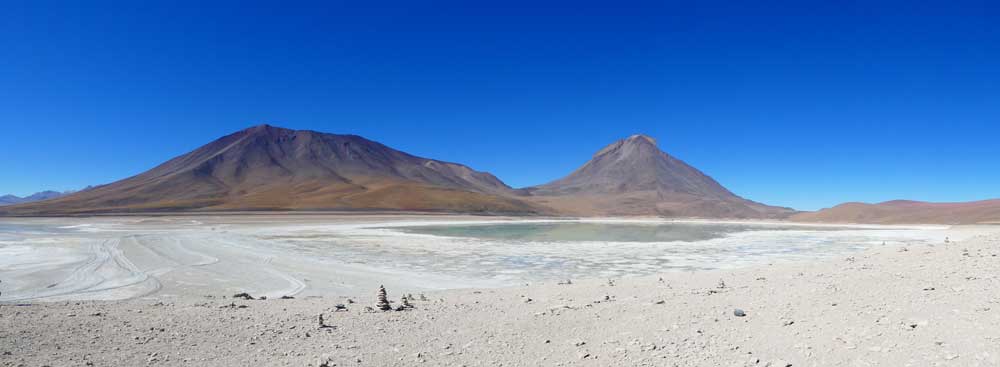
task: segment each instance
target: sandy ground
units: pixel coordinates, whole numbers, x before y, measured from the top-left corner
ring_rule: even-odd
[[[1000,364],[1000,288],[996,287],[1000,270],[1000,227],[955,227],[942,233],[953,239],[950,243],[890,244],[839,258],[802,262],[786,262],[728,270],[677,272],[637,278],[576,280],[571,284],[544,283],[518,287],[425,291],[426,301],[416,291],[411,311],[367,312],[375,303],[375,287],[348,297],[299,296],[294,299],[243,300],[224,294],[155,299],[0,304],[0,366],[143,366],[147,365],[404,366],[419,364],[448,366],[621,365],[675,366],[991,366]],[[395,301],[410,288],[387,286],[390,298]],[[319,314],[324,316],[326,327],[319,325]],[[335,311],[339,303],[348,310]],[[738,307],[746,316],[734,315]]]

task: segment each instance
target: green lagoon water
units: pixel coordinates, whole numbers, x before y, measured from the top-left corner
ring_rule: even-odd
[[[356,229],[347,235],[296,242],[295,246],[316,256],[332,256],[359,264],[374,265],[415,273],[423,272],[464,276],[512,283],[528,281],[593,277],[615,277],[645,275],[666,271],[691,271],[737,267],[771,263],[842,256],[873,246],[923,241],[921,231],[886,227],[854,227],[810,226],[773,223],[536,221],[513,221],[482,223],[440,223],[376,226]]]
[[[436,225],[396,228],[402,232],[440,236],[516,241],[560,242],[671,242],[677,241],[686,242],[703,241],[723,237],[730,234],[752,231],[780,231],[789,230],[834,231],[844,229],[836,227],[817,227],[770,225],[766,226],[756,225],[709,223],[681,223],[629,224],[605,223],[569,222],[564,223],[553,222],[551,223],[521,223],[465,225]]]

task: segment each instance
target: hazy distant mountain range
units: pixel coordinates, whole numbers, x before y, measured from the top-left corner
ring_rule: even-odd
[[[954,224],[972,224],[983,223],[1000,224],[1000,200],[988,200],[969,202],[947,203],[937,203],[903,200],[896,200],[876,204],[862,203],[847,203],[814,212],[802,212],[789,217],[794,221],[840,223],[910,224],[919,223]]]
[[[0,208],[0,215],[40,215],[172,211],[310,210],[388,210],[530,215],[703,217],[710,218],[786,218],[803,221],[903,223],[971,223],[1000,220],[1000,200],[960,204],[934,204],[914,202],[894,202],[879,204],[851,203],[813,213],[798,213],[791,209],[766,205],[739,197],[702,172],[659,149],[654,139],[638,134],[615,142],[596,152],[590,160],[564,178],[542,185],[519,189],[511,188],[493,175],[459,164],[414,156],[356,135],[339,135],[261,125],[230,134],[133,177],[67,195],[50,192],[35,194],[36,202],[10,197],[11,205]]]
[[[52,199],[64,196],[73,193],[73,191],[60,192],[48,190],[46,191],[38,192],[25,197],[20,197],[13,195],[6,195],[0,196],[0,206],[17,204],[34,202]]]

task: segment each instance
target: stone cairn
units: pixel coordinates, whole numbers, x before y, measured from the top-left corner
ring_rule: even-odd
[[[326,322],[322,313],[321,312],[318,316],[318,320],[319,328],[324,329],[328,328],[332,328],[332,326],[328,325]]]
[[[376,308],[383,311],[388,311],[392,309],[392,308],[387,298],[387,294],[384,286],[380,286],[380,287],[377,293],[377,301]]]
[[[410,298],[404,295],[401,299],[401,303],[400,308],[404,310],[407,309],[413,309],[414,307],[409,301]]]

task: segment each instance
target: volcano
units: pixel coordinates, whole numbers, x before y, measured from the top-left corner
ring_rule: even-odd
[[[205,210],[378,210],[443,211],[477,213],[538,213],[545,209],[519,199],[511,188],[491,174],[474,170],[464,165],[413,156],[356,135],[341,135],[260,125],[222,137],[193,151],[170,160],[144,173],[116,182],[45,202],[4,207],[0,211],[9,214],[54,214]]]
[[[770,206],[748,200],[735,195],[713,179],[695,168],[661,150],[655,139],[644,135],[634,135],[608,145],[593,155],[592,159],[564,178],[542,185],[523,189],[539,204],[551,207],[562,213],[577,215],[643,215],[677,217],[745,218],[781,218],[793,213],[793,209]]]

